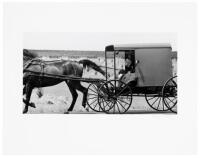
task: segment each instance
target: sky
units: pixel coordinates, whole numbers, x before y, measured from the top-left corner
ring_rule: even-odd
[[[172,48],[172,50],[176,51],[177,49],[177,37],[176,33],[120,33],[98,32],[94,33],[84,32],[46,32],[42,33],[36,32],[26,32],[28,33],[24,33],[23,40],[23,47],[27,49],[39,49],[60,50],[94,50],[103,51],[107,45],[124,44],[132,44],[143,43],[141,44],[150,43],[164,43],[171,44]]]

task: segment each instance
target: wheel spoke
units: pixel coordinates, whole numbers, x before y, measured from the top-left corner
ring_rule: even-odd
[[[118,101],[116,102],[119,103],[121,106],[122,107],[126,110],[122,104]]]
[[[124,103],[129,105],[129,103],[128,103],[123,100],[119,98],[117,99]]]
[[[98,101],[99,105],[99,111],[103,111],[102,110],[101,107],[102,109],[101,103],[102,105],[102,99],[99,99],[99,103]]]
[[[94,93],[98,93],[92,89],[88,89],[94,92]]]
[[[105,102],[104,109],[107,113],[111,108],[112,106],[111,107],[112,103],[110,102],[105,101],[104,104]],[[108,108],[107,109],[107,107],[108,107]]]
[[[96,86],[92,85],[92,87],[96,90],[98,90]]]
[[[173,102],[171,103],[176,104],[172,101],[174,100],[172,100],[167,97],[166,99],[170,100],[170,102]]]
[[[94,97],[88,97],[88,99],[92,99],[97,98],[96,96]]]
[[[106,102],[107,106],[109,107],[108,112],[111,108],[112,110],[113,104],[113,102],[111,100],[110,102]]]
[[[125,86],[118,94],[119,97],[120,95],[127,87]]]
[[[164,107],[165,107],[164,103],[162,102],[163,111],[164,111]]]
[[[148,101],[153,99],[157,97],[151,97],[150,100],[148,96],[147,100],[148,98]]]
[[[165,103],[168,104],[169,107],[167,107],[171,109],[176,105],[177,101],[175,103],[170,100],[170,102],[168,102],[165,98]],[[175,99],[174,97],[173,101]],[[172,103],[172,105],[169,104]],[[169,100],[169,99],[168,98],[168,100]]]
[[[109,106],[111,102],[106,102],[105,100],[106,103],[105,108],[107,107],[111,107]]]
[[[175,96],[174,99],[171,100],[173,101],[178,98]],[[176,102],[175,101],[175,103],[176,103]]]
[[[160,105],[161,98],[160,97],[159,102],[157,108],[158,109],[159,109],[159,105]]]
[[[118,105],[118,102],[116,103],[119,113],[121,113],[120,109]]]
[[[95,109],[98,104],[98,102],[93,106],[94,108]]]
[[[153,102],[152,107],[155,103],[159,98],[158,96],[157,99]]]
[[[115,112],[115,104],[114,102],[113,113],[114,115]]]
[[[165,102],[167,105],[168,109],[172,108],[171,107],[167,101]]]
[[[91,105],[98,100],[95,99],[92,103],[89,104]]]
[[[105,112],[106,110],[107,103],[106,100],[102,99],[102,101],[103,107],[102,107]],[[105,104],[104,105],[104,103],[105,103]]]
[[[101,99],[101,103],[100,106],[102,109],[103,111],[104,107],[104,104],[103,99]]]
[[[99,96],[97,94],[88,93],[88,95],[90,95]]]

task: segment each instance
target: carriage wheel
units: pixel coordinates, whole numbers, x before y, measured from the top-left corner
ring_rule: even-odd
[[[164,101],[163,103],[162,95],[158,93],[159,94],[145,94],[145,98],[147,102],[150,107],[157,111],[168,111],[169,109],[169,108],[165,106]]]
[[[172,112],[177,113],[177,106],[176,108],[177,100],[177,76],[175,76],[173,77],[166,81],[166,82],[163,87],[162,91],[163,97],[163,101],[167,108],[172,111]]]
[[[99,85],[98,87],[97,84],[95,84],[91,83],[88,88],[87,100],[87,104],[90,108],[91,109],[96,112],[101,112],[102,110],[99,105],[98,100],[98,91],[99,87],[98,89]]]
[[[119,80],[112,80],[105,83],[100,87],[99,92],[99,96],[98,101],[101,108],[104,112],[109,113],[117,113],[121,114],[126,113],[129,108],[130,108],[132,101],[132,91],[130,87],[126,84],[123,82]]]

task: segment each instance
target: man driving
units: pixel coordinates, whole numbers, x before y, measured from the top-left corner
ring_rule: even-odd
[[[140,62],[137,60],[135,61],[135,58],[132,57],[136,55],[132,53],[135,53],[133,52],[128,52],[125,56],[125,70],[123,70],[123,69],[119,71],[119,76],[118,74],[119,79],[126,83],[128,83],[132,86],[136,86],[137,84],[137,77],[135,71],[135,69],[136,65]],[[134,61],[136,62],[134,64],[133,60]]]

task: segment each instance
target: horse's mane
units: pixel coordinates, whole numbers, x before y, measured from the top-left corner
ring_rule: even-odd
[[[24,49],[23,50],[23,57],[26,58],[32,59],[38,57],[38,55],[36,53],[32,52],[28,51],[30,50]]]
[[[80,60],[79,63],[84,65],[83,66],[85,69],[86,66],[90,67],[99,72],[103,75],[105,76],[105,72],[95,63],[93,61],[86,59],[82,59],[84,60]]]

